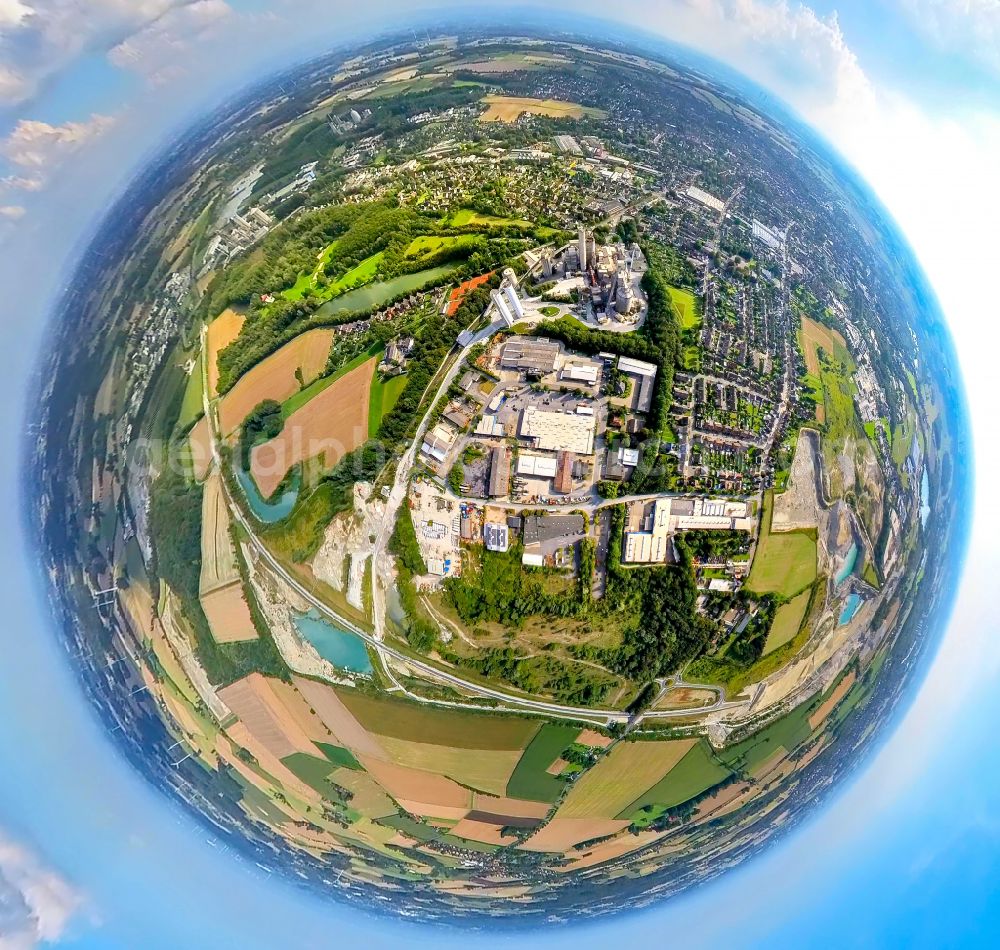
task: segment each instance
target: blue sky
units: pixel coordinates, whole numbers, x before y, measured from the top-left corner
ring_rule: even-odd
[[[696,942],[892,945],[993,944],[1000,929],[1000,754],[991,725],[1000,719],[1000,609],[994,599],[1000,510],[989,494],[1000,457],[995,385],[1000,323],[995,289],[1000,188],[1000,0],[814,0],[813,5],[777,0],[618,0],[615,21],[661,35],[713,56],[769,89],[828,139],[870,182],[910,239],[944,306],[966,378],[977,451],[979,500],[969,562],[952,625],[920,695],[892,738],[861,777],[807,828],[748,867],[686,900],[603,927],[545,941],[586,946],[670,934]],[[415,5],[372,0],[363,5],[314,0],[0,0],[0,284],[9,289],[0,313],[0,398],[19,408],[47,311],[85,234],[143,160],[186,121],[233,89],[285,63],[392,22]],[[302,946],[366,943],[385,947],[420,934],[305,901],[292,890],[233,864],[119,762],[78,699],[37,604],[24,597],[30,575],[18,545],[17,512],[0,512],[0,595],[11,608],[6,622],[16,635],[0,654],[0,722],[9,722],[47,687],[61,695],[17,750],[0,737],[0,922],[12,906],[22,931],[8,942],[19,949],[45,937],[81,946],[177,945],[177,940],[238,935],[247,946],[269,946],[285,937]],[[41,782],[51,780],[52,748],[58,749],[77,794],[51,804],[68,810],[56,818],[36,807]],[[575,12],[608,17],[607,3],[554,0],[536,5],[565,25]],[[0,452],[0,485],[12,498],[17,456]],[[156,894],[166,885],[183,913],[168,913]],[[98,841],[67,830],[89,823],[100,826]],[[442,2],[426,10],[461,10],[462,4]],[[189,869],[182,881],[171,870],[182,859]],[[226,881],[220,904],[213,882]]]

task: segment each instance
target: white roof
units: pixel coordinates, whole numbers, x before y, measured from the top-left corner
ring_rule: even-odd
[[[655,376],[657,372],[657,368],[655,364],[630,358],[625,356],[620,356],[618,362],[618,368],[624,373],[632,375],[645,376]]]
[[[598,366],[591,364],[567,364],[563,369],[561,374],[563,379],[593,383],[597,381],[600,370]]]
[[[520,430],[520,437],[534,439],[535,447],[548,451],[571,451],[578,455],[593,455],[595,420],[593,416],[541,410],[529,405],[522,415]]]
[[[630,467],[637,467],[640,459],[640,453],[638,449],[624,448],[619,449],[619,458],[622,465]]]
[[[522,564],[528,566],[544,567],[544,558],[542,554],[524,553],[522,556]]]
[[[543,456],[523,453],[518,456],[517,475],[526,475],[545,478],[554,478],[557,470],[557,458],[550,456]]]

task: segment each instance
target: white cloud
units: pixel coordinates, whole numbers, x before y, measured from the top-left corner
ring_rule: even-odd
[[[899,0],[900,5],[915,28],[930,41],[942,49],[975,58],[979,63],[996,72],[1000,72],[1000,0]]]
[[[102,115],[93,115],[86,121],[55,125],[35,120],[21,120],[7,138],[0,142],[0,154],[14,165],[33,173],[31,179],[21,178],[10,180],[23,183],[30,181],[35,191],[40,185],[40,176],[49,175],[78,150],[108,130],[116,121],[111,117]]]
[[[188,5],[172,9],[110,50],[107,57],[114,65],[142,73],[151,83],[160,84],[184,72],[184,61],[194,45],[216,35],[216,28],[233,14],[232,8],[223,0],[196,0]]]
[[[30,8],[18,0],[0,0],[0,29],[18,26],[31,12]]]
[[[5,950],[28,950],[43,942],[55,942],[62,938],[71,920],[80,910],[84,903],[82,895],[56,872],[44,865],[36,855],[0,834],[0,946]]]
[[[23,206],[17,205],[0,205],[0,219],[8,221],[17,221],[25,215],[26,210]]]
[[[29,100],[53,77],[85,52],[105,53],[128,42],[130,38],[164,23],[163,31],[168,32],[170,15],[203,6],[216,6],[222,0],[87,0],[84,10],[79,0],[0,0],[0,102],[15,104]],[[177,23],[182,30],[189,25],[183,15]]]

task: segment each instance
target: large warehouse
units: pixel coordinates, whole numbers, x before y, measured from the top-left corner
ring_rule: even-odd
[[[592,455],[594,451],[595,427],[595,417],[591,414],[547,411],[529,405],[522,414],[519,433],[521,438],[531,441],[534,447],[546,451],[567,451],[586,456]]]

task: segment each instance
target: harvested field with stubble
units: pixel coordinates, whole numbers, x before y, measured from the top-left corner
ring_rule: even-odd
[[[602,117],[606,114],[600,110],[585,107],[579,104],[550,99],[544,100],[530,98],[489,95],[482,100],[487,106],[486,111],[479,117],[482,122],[492,122],[496,121],[512,123],[525,113],[556,118],[568,118],[579,119],[585,116]]]
[[[471,750],[448,746],[414,742],[379,735],[380,743],[394,762],[400,765],[445,775],[462,784],[493,794],[502,795],[521,755],[520,750]]]
[[[190,456],[194,478],[199,482],[205,481],[212,464],[211,437],[208,418],[204,415],[192,429],[189,438]]]
[[[376,360],[372,358],[346,374],[289,416],[282,431],[276,438],[255,447],[251,454],[251,473],[263,496],[267,498],[272,496],[293,465],[320,457],[325,468],[331,468],[345,455],[362,445],[368,437],[370,391]]]
[[[222,399],[219,408],[219,422],[223,434],[228,436],[240,426],[252,410],[264,400],[283,402],[319,377],[326,368],[335,331],[326,327],[308,331],[293,340],[246,372]]]
[[[360,762],[373,778],[409,812],[425,817],[452,818],[459,820],[465,817],[472,805],[472,793],[447,777],[429,772],[405,767],[362,756]]]
[[[696,743],[696,738],[668,741],[620,742],[592,768],[577,780],[557,813],[557,818],[614,818],[633,801],[662,779]]]
[[[828,355],[833,356],[837,351],[838,344],[841,349],[846,349],[846,342],[840,333],[808,317],[803,316],[802,320],[801,339],[806,364],[807,374],[819,377],[821,369],[819,354],[820,349],[824,350]]]
[[[378,742],[364,727],[344,704],[337,693],[332,687],[316,681],[296,676],[293,680],[293,684],[306,701],[341,744],[356,755],[363,754],[384,759],[387,754]]]
[[[631,853],[654,843],[669,834],[669,830],[661,831],[642,831],[637,834],[627,834],[608,839],[579,853],[579,857],[575,856],[569,864],[555,869],[561,873],[582,870]]]
[[[219,691],[219,696],[241,721],[258,742],[279,760],[298,752],[313,756],[317,754],[316,748],[272,689],[270,681],[259,673],[255,673]]]
[[[597,818],[574,818],[556,817],[525,842],[518,846],[519,850],[560,853],[581,843],[609,836],[622,830],[630,825],[628,821]]]
[[[206,350],[208,385],[209,396],[213,398],[218,395],[218,383],[219,379],[218,360],[219,353],[237,339],[245,322],[245,315],[229,307],[208,325],[206,336]]]
[[[220,644],[256,640],[258,636],[245,596],[235,550],[230,533],[230,518],[223,491],[221,475],[216,471],[208,479],[203,490],[201,553],[200,600],[214,639]]]

